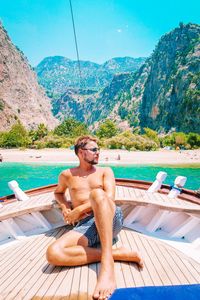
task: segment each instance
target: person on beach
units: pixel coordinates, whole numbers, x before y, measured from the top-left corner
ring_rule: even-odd
[[[120,207],[115,206],[115,180],[111,168],[107,167],[97,167],[100,149],[98,147],[96,139],[89,136],[83,136],[78,139],[74,147],[75,152],[79,159],[79,166],[74,168],[63,171],[60,175],[58,185],[55,191],[55,198],[61,208],[64,220],[66,224],[75,226],[48,247],[46,255],[49,263],[58,266],[78,266],[96,262],[101,262],[101,267],[96,286],[93,295],[93,299],[106,299],[112,294],[116,287],[116,283],[114,273],[114,260],[119,261],[137,262],[140,267],[144,266],[141,258],[137,252],[131,251],[123,247],[112,249],[112,245],[121,229],[123,224],[123,215]],[[68,188],[71,198],[71,204],[65,200],[65,193]],[[97,245],[100,244],[100,249]]]

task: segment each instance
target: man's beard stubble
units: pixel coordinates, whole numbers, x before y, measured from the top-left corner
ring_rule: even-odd
[[[98,159],[97,161],[93,159],[94,160],[89,160],[86,158],[83,159],[88,163],[92,165],[94,165],[98,164]]]

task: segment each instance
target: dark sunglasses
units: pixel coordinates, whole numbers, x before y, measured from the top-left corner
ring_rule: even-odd
[[[97,147],[93,148],[82,148],[82,150],[87,150],[91,151],[95,153],[100,151],[100,148],[95,148]]]

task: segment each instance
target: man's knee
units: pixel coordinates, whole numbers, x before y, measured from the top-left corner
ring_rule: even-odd
[[[46,258],[49,264],[56,265],[56,262],[59,254],[61,250],[59,245],[56,243],[52,243],[54,244],[51,244],[48,248],[46,252]]]
[[[101,189],[93,189],[90,193],[90,200],[91,202],[95,202],[97,204],[101,204],[102,201],[105,200],[106,196],[105,192]]]

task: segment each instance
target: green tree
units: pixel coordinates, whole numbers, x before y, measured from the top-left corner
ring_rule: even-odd
[[[96,130],[96,135],[100,138],[110,138],[118,134],[119,131],[116,125],[112,120],[106,119],[99,127],[97,131]]]
[[[72,118],[69,118],[65,120],[59,125],[55,128],[54,133],[55,134],[59,136],[75,137],[83,135],[88,134],[88,131],[89,132],[87,127],[86,124],[83,123]]]
[[[185,146],[187,141],[186,136],[186,134],[182,132],[177,132],[172,134],[175,144],[176,147]]]
[[[169,134],[165,136],[160,138],[160,143],[161,143],[163,147],[168,146],[174,146],[174,140],[172,136],[173,135],[169,135]]]
[[[0,132],[0,147],[3,147],[4,145],[4,143],[6,132]]]
[[[200,146],[200,135],[196,133],[190,132],[187,136],[187,143],[190,144],[191,147],[194,148],[199,148]]]
[[[44,126],[46,125],[42,123],[40,124],[39,124],[37,129],[36,131],[37,139],[40,139],[48,135],[48,130],[46,126]]]
[[[149,128],[144,128],[145,135],[144,133],[144,135],[150,139],[156,142],[158,144],[156,145],[160,145],[160,144],[157,132]]]
[[[9,132],[5,133],[4,137],[3,146],[4,147],[25,147],[29,145],[31,141],[25,128],[20,121],[17,121],[11,128]]]
[[[48,130],[46,126],[44,125],[46,124],[41,123],[37,126],[39,127],[35,130],[33,130],[29,131],[29,135],[32,141],[40,140],[41,139],[48,135]]]

